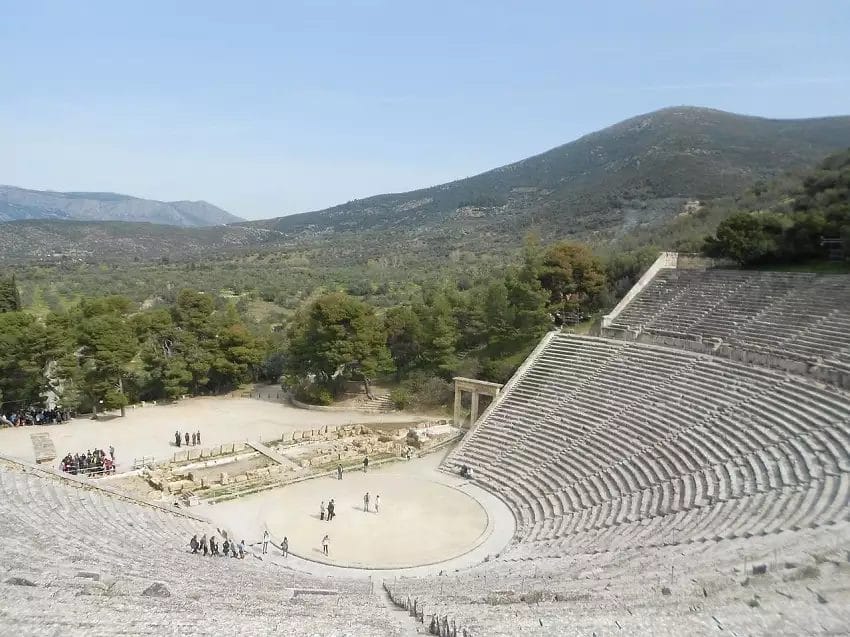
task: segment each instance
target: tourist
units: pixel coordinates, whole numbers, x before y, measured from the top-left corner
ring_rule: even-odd
[[[329,535],[326,534],[323,538],[322,541],[323,552],[325,556],[329,556],[329,541],[330,543]]]
[[[368,512],[369,511],[369,507],[370,497],[368,491],[364,496],[364,512]]]
[[[328,522],[332,520],[335,514],[335,504],[333,499],[332,498],[329,502],[327,509],[327,516]]]
[[[366,473],[368,468],[369,462],[368,456],[365,456],[363,462],[363,467],[364,473]]]
[[[211,536],[209,540],[210,550],[210,556],[214,556],[218,555],[218,547],[216,543],[215,536]]]
[[[200,445],[201,443],[201,436],[200,431],[198,431],[196,432],[197,444]]]
[[[239,553],[239,557],[240,559],[244,559],[245,551],[245,541],[246,540],[242,539],[238,547]]]
[[[338,480],[342,480],[343,474],[343,470],[340,464],[339,466],[338,464],[337,471]]]
[[[181,445],[181,437],[179,431],[175,431],[175,445],[178,447],[182,446]]]
[[[196,439],[196,434],[193,432],[191,436],[191,443],[193,447],[194,445],[195,447],[197,438]]]
[[[265,530],[263,534],[262,543],[262,553],[263,555],[267,554],[269,539],[269,534],[268,530]]]
[[[201,548],[204,556],[208,556],[208,542],[206,534],[203,534],[203,535],[200,541]]]
[[[376,513],[379,513],[380,501],[380,496],[376,494],[374,504]]]
[[[190,436],[189,432],[186,432],[184,437],[186,446],[189,446],[190,438]]]
[[[110,457],[114,464],[115,458],[115,450],[114,446],[110,445],[109,448],[109,453]]]
[[[225,538],[222,545],[223,551],[223,557],[227,557],[230,548],[230,544],[227,538]]]
[[[238,557],[237,552],[237,544],[234,539],[233,541],[232,539],[230,546],[231,550],[231,558],[236,558]]]
[[[288,555],[288,539],[285,535],[281,544],[282,555],[285,559]]]
[[[192,554],[198,554],[199,544],[196,534],[192,536],[192,537],[189,544],[191,549]]]
[[[320,505],[320,520],[324,522],[325,516],[325,504],[323,500]]]

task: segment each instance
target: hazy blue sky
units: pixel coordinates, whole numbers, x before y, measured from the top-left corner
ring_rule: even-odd
[[[49,2],[0,0],[0,183],[60,190],[107,190],[160,199],[204,199],[250,219],[299,212],[382,192],[406,190],[471,175],[542,151],[628,117],[669,105],[693,104],[773,117],[802,117],[850,113],[850,5],[846,2],[728,1],[514,2],[459,0],[330,2],[100,1]]]

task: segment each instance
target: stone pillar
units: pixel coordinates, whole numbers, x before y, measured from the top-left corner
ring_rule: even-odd
[[[474,425],[477,420],[478,416],[479,402],[479,395],[478,391],[473,391],[471,395],[471,405],[470,428]]]
[[[462,405],[461,401],[462,395],[462,390],[456,386],[455,389],[454,412],[454,425],[460,428],[461,424],[461,409]]]

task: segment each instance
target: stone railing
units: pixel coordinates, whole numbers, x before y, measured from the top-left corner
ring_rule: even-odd
[[[656,260],[641,277],[638,281],[615,307],[613,310],[602,318],[602,328],[608,328],[619,314],[652,280],[661,269],[675,269],[678,265],[678,254],[674,252],[662,252]]]

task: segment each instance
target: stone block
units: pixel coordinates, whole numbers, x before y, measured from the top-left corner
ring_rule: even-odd
[[[233,453],[234,449],[234,447],[233,443],[229,443],[221,445],[221,454],[229,454]]]
[[[243,442],[238,442],[240,443],[234,443],[233,446],[233,450],[236,454],[245,450],[247,445]]]
[[[298,431],[294,431],[293,433],[292,431],[292,440],[300,440],[302,437],[302,432]]]
[[[188,459],[191,461],[200,459],[201,455],[201,450],[197,449],[192,449],[188,451]]]
[[[249,477],[247,474],[240,474],[236,476],[235,476],[234,480],[236,483],[240,483],[247,482]]]
[[[142,596],[151,597],[170,597],[171,593],[167,587],[163,583],[157,582],[148,587],[142,592]]]
[[[226,472],[221,472],[220,476],[220,480],[219,480],[222,485],[226,485],[230,483],[231,481],[229,474]]]
[[[184,462],[188,460],[188,452],[186,451],[179,451],[174,454],[174,462]]]

